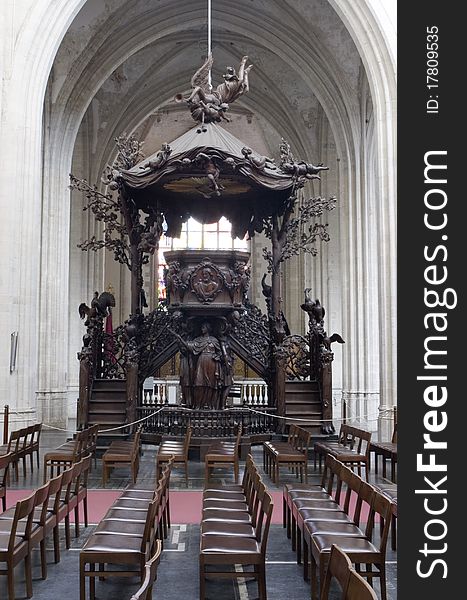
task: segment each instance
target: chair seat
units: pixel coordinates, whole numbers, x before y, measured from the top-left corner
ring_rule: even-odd
[[[6,519],[4,520],[0,520],[0,534],[6,534],[10,532],[13,521]],[[25,534],[26,525],[26,521],[19,521],[18,523],[16,532],[17,536],[23,538]],[[37,523],[33,523],[31,529],[31,535],[35,533],[41,526]]]
[[[224,536],[209,535],[201,537],[201,545],[200,549],[202,554],[219,553],[224,554],[260,554],[260,545],[255,539],[246,537],[234,536]]]
[[[304,521],[309,520],[325,520],[330,521],[330,520],[351,522],[349,517],[344,511],[332,510],[325,510],[305,507],[298,510],[300,518]]]
[[[227,500],[210,499],[203,501],[203,509],[228,510],[234,510],[248,511],[248,506],[245,501]]]
[[[100,534],[93,534],[86,543],[83,548],[82,552],[112,552],[114,555],[112,561],[113,564],[116,552],[130,554],[134,553],[139,555],[141,550],[141,539],[136,537]]]
[[[246,499],[244,494],[240,492],[234,492],[218,490],[205,490],[203,493],[203,501],[211,500],[230,501],[236,501],[245,502]]]
[[[342,535],[352,537],[360,537],[364,538],[365,534],[354,524],[337,521],[306,521],[304,525],[305,530],[311,535],[313,536],[317,534],[324,535]]]
[[[143,535],[145,527],[145,522],[126,521],[105,519],[99,523],[95,531],[95,534],[106,534],[130,536],[141,538]]]
[[[332,499],[324,499],[304,498],[298,498],[293,501],[294,506],[298,509],[305,508],[313,508],[325,510],[331,510],[342,511],[341,507]]]
[[[203,520],[207,521],[211,520],[218,521],[239,521],[244,522],[251,523],[251,517],[248,512],[244,511],[227,510],[213,509],[203,509]]]
[[[8,533],[0,533],[0,552],[7,552],[9,548],[10,536]],[[23,544],[28,544],[21,536],[16,536],[14,539],[14,550],[19,549],[17,548]]]
[[[289,498],[294,501],[300,499],[307,499],[319,501],[326,500],[330,501],[331,497],[325,492],[321,490],[309,490],[303,489],[305,490],[294,490],[289,492]]]
[[[322,534],[313,536],[313,542],[320,552],[326,552],[331,550],[331,546],[334,544],[338,545],[345,553],[358,555],[369,554],[380,554],[379,550],[366,538],[349,537],[336,535]]]
[[[252,525],[248,523],[242,522],[210,521],[203,521],[201,524],[201,535],[221,535],[249,537],[255,537],[255,531]]]
[[[149,500],[139,500],[139,503],[136,499],[122,499],[118,498],[113,504],[113,508],[119,508],[117,507],[142,511],[147,511],[149,504]],[[137,504],[134,503],[138,502]]]
[[[286,483],[284,487],[287,493],[294,491],[314,491],[314,490],[325,493],[325,490],[318,484],[315,485],[307,483]]]
[[[108,450],[104,453],[103,458],[104,461],[122,462],[126,462],[131,461],[132,457],[130,453],[124,451],[120,452],[115,451],[109,452],[109,450]]]
[[[298,460],[302,461],[306,459],[305,455],[303,452],[291,450],[286,450],[282,451],[280,450],[274,450],[273,453],[276,459],[285,462],[293,462]]]
[[[149,490],[145,491],[139,490],[125,490],[120,497],[120,499],[135,499],[151,501],[154,497],[154,491]]]
[[[211,451],[209,448],[205,456],[205,460],[214,460],[218,457],[235,457],[235,449],[223,448],[216,448]]]
[[[104,520],[114,520],[129,521],[137,523],[145,523],[146,519],[146,511],[136,510],[132,509],[116,508],[111,508],[104,517]]]
[[[239,484],[233,484],[223,485],[219,484],[217,485],[213,484],[209,484],[209,487],[205,488],[204,493],[205,494],[208,492],[216,492],[220,491],[227,494],[230,493],[243,493],[244,491],[243,486]]]

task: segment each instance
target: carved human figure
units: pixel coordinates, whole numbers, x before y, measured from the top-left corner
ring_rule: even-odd
[[[191,404],[192,408],[220,409],[222,402],[222,391],[228,379],[224,356],[224,351],[218,338],[212,335],[212,327],[207,321],[201,325],[201,335],[190,341],[185,340],[177,335],[183,353],[187,357],[187,361],[181,369],[183,373],[183,385],[188,384],[191,388]],[[186,403],[189,398],[184,396]]]
[[[200,297],[201,297],[206,301],[213,299],[215,295],[219,288],[219,284],[214,277],[212,270],[208,267],[204,267],[201,273],[201,276],[198,280],[194,282],[193,286]]]

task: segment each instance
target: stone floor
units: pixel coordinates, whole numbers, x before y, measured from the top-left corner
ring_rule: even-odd
[[[169,600],[196,600],[198,596],[198,565],[199,529],[197,525],[173,524],[162,556],[158,574],[158,580],[154,589],[154,598]],[[281,525],[273,525],[269,536],[267,558],[267,580],[268,600],[304,600],[310,597],[310,586],[302,578],[302,567],[296,564],[295,555],[291,550],[290,544]],[[63,547],[62,560],[58,565],[53,564],[52,545],[48,553],[48,578],[44,582],[40,578],[39,555],[37,550],[33,554],[33,583],[34,597],[38,600],[53,600],[65,597],[69,600],[77,600],[79,596],[79,551],[96,525],[91,523],[88,528],[83,528],[79,538],[73,538],[72,548],[67,552]],[[256,583],[251,581],[208,580],[207,591],[207,600],[251,600],[258,597]],[[96,597],[100,600],[128,600],[139,585],[136,580],[114,579],[96,583]],[[157,447],[144,445],[138,479],[142,483],[154,482],[154,461]],[[397,600],[397,574],[396,555],[389,550],[387,557],[387,571],[388,600]],[[189,461],[189,489],[202,491],[204,482],[204,465],[196,461]],[[29,468],[26,477],[20,475],[19,482],[11,481],[11,489],[32,489],[42,482],[42,471],[35,469],[32,474]],[[45,431],[41,440],[41,455],[64,441],[65,434]],[[121,489],[129,483],[128,472],[124,469],[114,470],[107,488]],[[176,469],[171,478],[171,490],[187,490],[183,470]],[[92,470],[89,481],[89,489],[101,489],[101,461],[97,460],[97,469]],[[281,485],[274,485],[265,474],[264,481],[272,491],[281,491],[283,483],[295,479],[285,468],[281,473]],[[15,571],[17,582],[16,598],[25,598],[23,567],[19,565]],[[214,472],[214,480],[227,483],[233,480],[229,471]],[[259,445],[252,450],[258,466],[262,464],[262,451]],[[0,576],[0,600],[6,599],[6,587],[4,578]],[[310,467],[311,479],[318,481],[318,474],[314,474],[312,463]],[[382,479],[372,474],[370,480],[377,481]],[[379,584],[375,585],[379,596]],[[334,592],[334,598],[338,598],[338,594]]]

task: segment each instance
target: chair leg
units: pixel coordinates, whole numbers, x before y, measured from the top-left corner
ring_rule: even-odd
[[[385,563],[383,562],[380,564],[376,566],[379,568],[380,574],[380,578],[381,596],[381,600],[387,600],[386,581],[386,576]]]
[[[266,578],[265,575],[265,565],[266,564],[262,563],[258,565],[258,582],[259,600],[267,600]]]
[[[80,524],[79,509],[79,505],[78,505],[74,508],[75,532],[75,537],[79,537],[80,533]]]
[[[308,549],[308,544],[304,536],[303,538],[303,577],[305,581],[307,581],[309,577],[308,575],[309,571],[309,567],[308,562],[309,564]]]
[[[316,563],[312,554],[310,550],[310,568],[311,590],[311,600],[317,600],[318,596],[317,576],[316,567]]]
[[[60,547],[59,532],[59,528],[58,523],[54,528],[53,532],[54,554],[54,562],[59,564],[60,560]]]
[[[282,505],[282,520],[283,528],[286,528],[287,510],[287,506],[285,498],[283,496]]]
[[[15,600],[15,596],[14,573],[14,565],[11,563],[7,563],[7,578],[8,596],[8,600]]]
[[[25,565],[25,569],[26,591],[26,596],[28,599],[32,597],[33,593],[32,586],[32,575],[31,562],[31,558],[30,554],[27,554],[24,561]]]
[[[41,540],[40,545],[41,568],[41,576],[44,581],[47,577],[47,559],[46,555],[45,538]]]
[[[85,527],[88,527],[88,503],[87,494],[83,499],[83,505],[84,519],[84,523]]]
[[[68,514],[65,518],[65,532],[66,548],[69,549],[71,545],[70,536],[70,525],[69,516]]]
[[[299,527],[297,525],[296,538],[296,542],[297,564],[301,564],[302,556],[302,533]]]
[[[205,579],[204,566],[204,562],[200,557],[199,574],[199,586],[200,596],[199,600],[205,600]]]
[[[96,578],[92,575],[90,578],[90,598],[91,600],[95,600],[95,582]],[[90,566],[90,570],[93,574],[95,571],[95,564],[91,562]]]
[[[237,458],[234,462],[234,469],[235,483],[238,484],[239,476],[239,465],[238,460]]]
[[[80,600],[85,600],[86,593],[85,584],[86,586],[85,579],[85,563],[80,561]]]

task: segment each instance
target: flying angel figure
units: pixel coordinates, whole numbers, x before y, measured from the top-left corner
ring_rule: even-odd
[[[184,100],[188,102],[193,119],[201,124],[198,133],[206,131],[205,123],[218,122],[222,120],[230,121],[225,115],[230,103],[249,90],[248,74],[253,65],[246,66],[248,57],[244,56],[240,64],[238,75],[233,67],[227,67],[227,72],[223,76],[224,82],[218,85],[215,90],[210,90],[209,76],[213,63],[213,57],[210,53],[204,64],[196,71],[191,80],[192,92],[188,98],[184,98],[182,94],[177,94],[175,98],[179,102]]]

